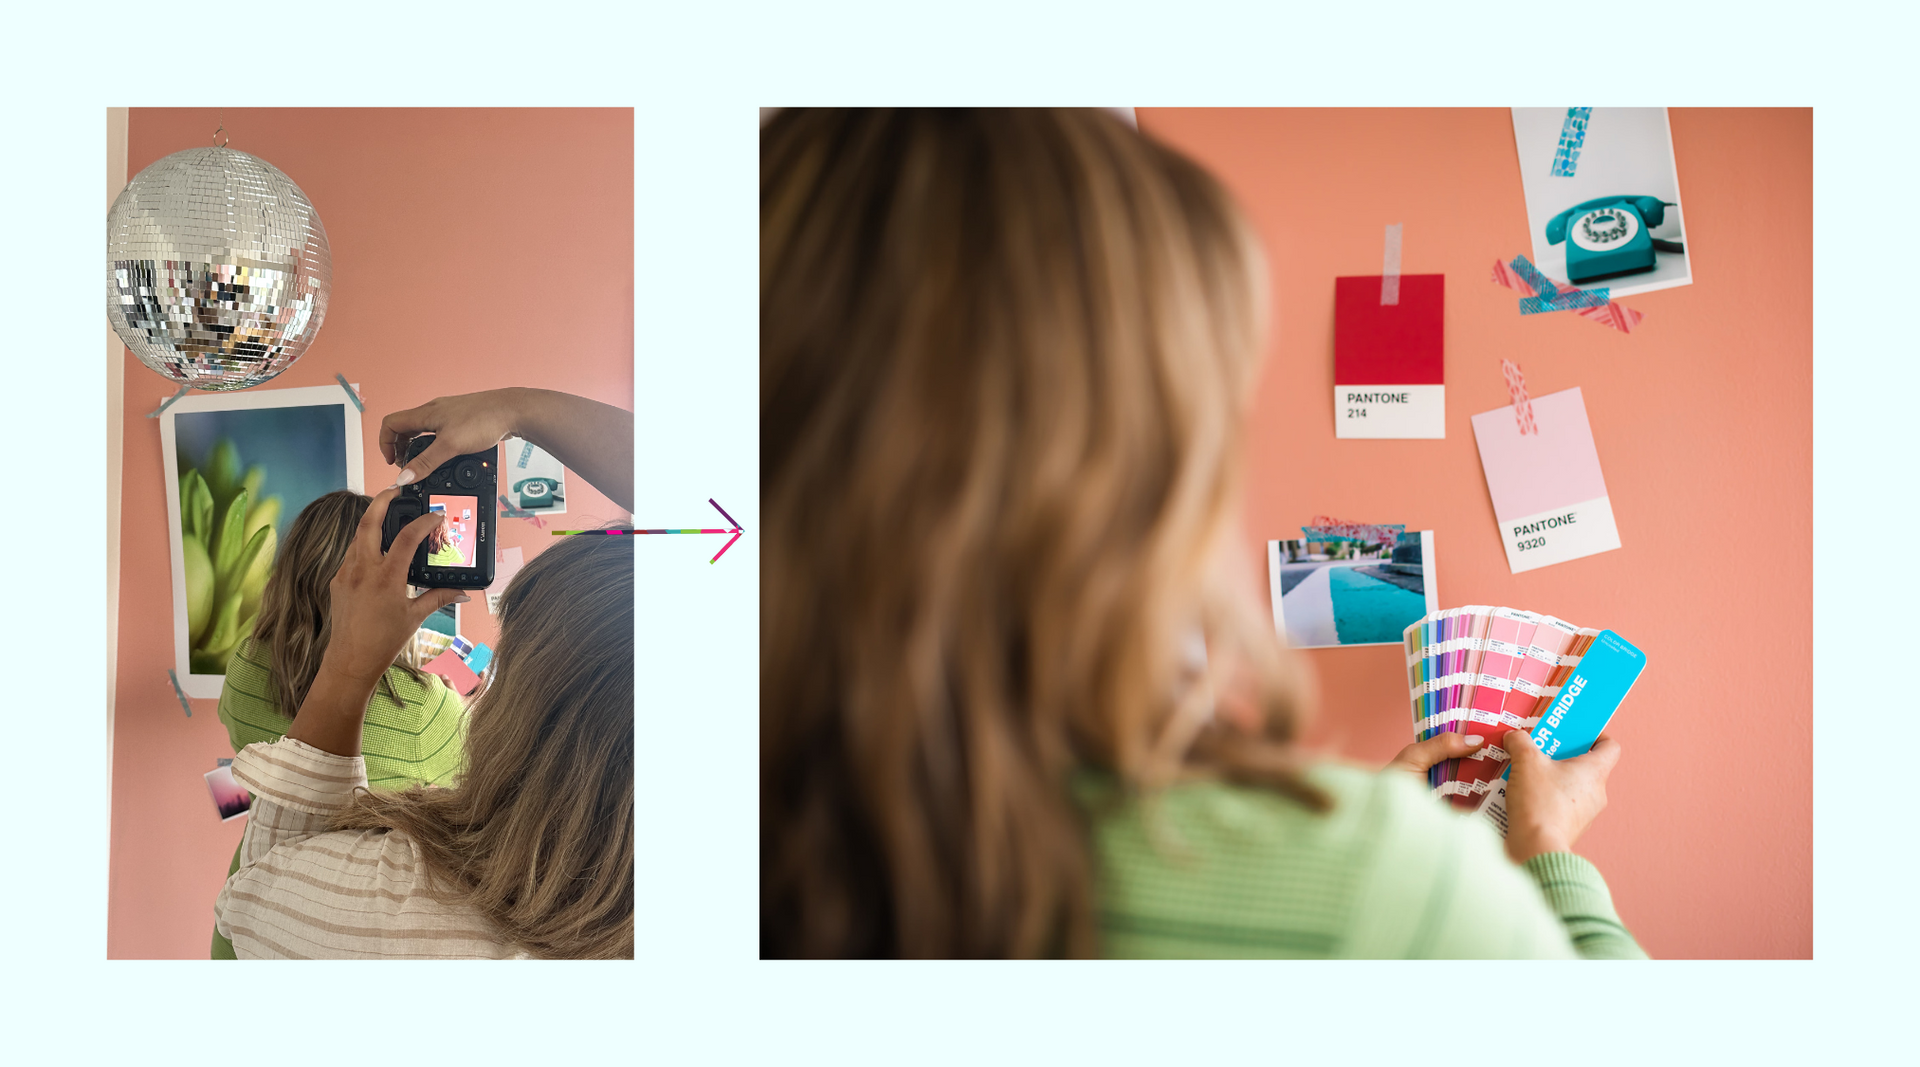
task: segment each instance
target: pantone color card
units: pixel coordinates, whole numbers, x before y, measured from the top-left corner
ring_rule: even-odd
[[[1337,438],[1445,438],[1444,374],[1444,275],[1400,275],[1394,304],[1382,304],[1382,277],[1341,277],[1335,279],[1335,426]]]
[[[1535,746],[1555,759],[1567,759],[1587,753],[1647,665],[1645,655],[1610,629],[1599,632],[1560,688],[1558,696],[1544,712],[1532,735]]]
[[[1570,671],[1551,703],[1542,712],[1530,735],[1535,747],[1557,760],[1584,755],[1600,736],[1646,666],[1646,655],[1611,630],[1603,630],[1591,639],[1591,644]],[[1505,775],[1504,771],[1479,811],[1504,837],[1507,825]]]
[[[1622,547],[1579,387],[1531,399],[1534,433],[1522,434],[1511,405],[1475,415],[1471,420],[1506,554],[1513,574]]]

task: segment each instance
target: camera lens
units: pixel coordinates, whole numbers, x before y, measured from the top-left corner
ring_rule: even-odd
[[[458,484],[464,488],[473,488],[479,483],[479,470],[477,462],[470,460],[465,460],[458,464],[455,470],[455,477]]]

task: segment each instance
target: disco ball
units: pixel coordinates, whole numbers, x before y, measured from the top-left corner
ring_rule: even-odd
[[[117,334],[142,363],[178,385],[213,391],[245,389],[270,380],[296,362],[318,333],[326,312],[331,280],[331,254],[321,221],[305,194],[288,176],[258,157],[222,146],[179,151],[148,166],[130,181],[108,214],[107,291],[108,317]]]

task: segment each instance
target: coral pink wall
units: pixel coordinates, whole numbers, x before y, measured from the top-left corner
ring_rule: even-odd
[[[233,147],[259,155],[291,176],[307,192],[326,226],[334,259],[334,289],[325,324],[309,352],[265,389],[332,384],[337,371],[364,388],[365,483],[372,492],[391,483],[394,471],[378,458],[377,432],[381,416],[441,395],[512,385],[552,387],[631,409],[633,393],[633,114],[631,110],[208,109],[132,109],[127,147],[130,174],[179,149],[204,145],[223,120]],[[164,673],[172,664],[171,601],[159,424],[145,417],[173,388],[128,354],[125,362],[123,544],[109,905],[109,955],[116,958],[205,957],[212,928],[212,907],[244,823],[220,824],[201,777],[232,752],[212,701],[195,701],[191,719],[183,714]],[[628,516],[606,498],[569,476],[568,524],[589,525]],[[537,554],[552,537],[524,520],[501,521],[499,543]],[[490,644],[498,633],[481,596],[461,608],[463,632]]]
[[[1647,651],[1650,665],[1610,730],[1625,746],[1606,810],[1579,845],[1608,878],[1621,914],[1649,953],[1665,957],[1811,957],[1811,598],[1812,116],[1809,110],[1672,110],[1670,118],[1695,284],[1621,299],[1647,316],[1630,336],[1565,313],[1520,317],[1516,294],[1489,281],[1492,262],[1532,252],[1508,110],[1139,110],[1140,128],[1190,153],[1223,179],[1250,213],[1268,249],[1274,325],[1251,438],[1247,535],[1264,583],[1264,540],[1295,535],[1316,514],[1435,530],[1441,605],[1512,605],[1616,630]],[[1505,562],[1468,418],[1509,402],[1498,361],[1518,362],[1534,395],[1581,386],[1624,548],[1514,576]],[[1331,409],[1333,278],[1380,273],[1384,225],[1404,223],[1403,272],[1446,274],[1447,437],[1442,441],[1334,440]],[[1361,760],[1382,762],[1410,739],[1400,651],[1379,647],[1307,651],[1324,692],[1313,740]]]

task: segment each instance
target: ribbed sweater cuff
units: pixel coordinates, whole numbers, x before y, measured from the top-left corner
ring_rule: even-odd
[[[1587,958],[1645,958],[1645,954],[1633,940],[1615,912],[1608,887],[1597,869],[1588,861],[1574,853],[1553,852],[1537,855],[1522,865],[1540,887],[1550,907],[1566,926],[1577,949]]]

